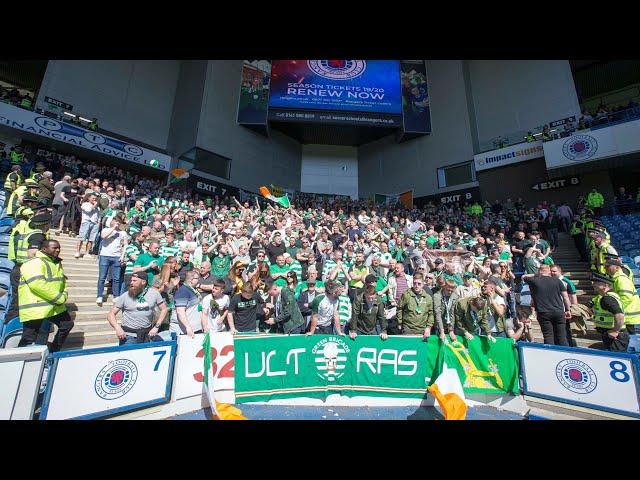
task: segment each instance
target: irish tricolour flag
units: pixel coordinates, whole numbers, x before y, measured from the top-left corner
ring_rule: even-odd
[[[204,364],[203,377],[208,398],[213,414],[220,420],[246,420],[246,417],[243,416],[241,410],[231,405],[218,402],[215,398],[215,377],[211,367],[212,365],[211,348],[210,333],[206,332],[203,344],[204,356]]]
[[[277,203],[281,206],[285,208],[290,208],[290,203],[287,195],[279,197],[274,196],[271,192],[268,187],[262,185],[259,189],[260,192],[264,197]]]
[[[445,364],[441,373],[433,384],[426,389],[436,398],[446,420],[465,420],[467,409],[463,388],[456,369],[448,368]]]

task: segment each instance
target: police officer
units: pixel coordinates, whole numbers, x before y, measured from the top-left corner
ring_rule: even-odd
[[[578,251],[580,255],[580,260],[583,262],[588,262],[590,261],[587,249],[585,234],[585,223],[579,215],[574,215],[573,221],[570,227],[570,234],[574,240],[575,246]]]
[[[608,351],[626,352],[629,342],[629,333],[626,327],[624,310],[621,297],[612,290],[613,283],[611,279],[606,276],[598,274],[592,274],[592,282],[597,295],[592,300],[592,306],[594,313],[593,320],[597,331],[601,334],[603,343]]]
[[[625,317],[625,325],[629,334],[635,334],[637,326],[640,322],[640,298],[637,293],[634,283],[625,273],[622,268],[622,263],[620,259],[612,258],[606,261],[606,274],[611,278],[613,285],[613,291],[620,297],[624,311]]]
[[[12,147],[10,153],[10,158],[12,165],[16,165],[21,166],[24,160],[24,153],[22,153],[22,147],[17,146],[19,147]]]
[[[5,317],[5,323],[12,319],[18,315],[18,295],[21,266],[31,258],[33,258],[45,239],[50,225],[51,215],[45,212],[39,213],[30,218],[26,217],[22,218],[12,230],[9,240],[8,259],[14,262],[14,266],[11,273],[10,280],[12,291],[11,304]]]
[[[30,178],[36,182],[37,184],[43,177],[43,173],[46,169],[44,164],[41,162],[36,163],[36,164],[35,168],[31,170],[29,179]]]
[[[363,292],[355,297],[352,307],[352,316],[349,325],[349,335],[351,339],[355,339],[359,335],[380,335],[381,339],[385,341],[388,337],[387,330],[387,318],[386,320],[384,305],[377,294],[375,284],[367,284]]]
[[[5,180],[4,187],[6,195],[7,200],[11,195],[19,186],[23,184],[25,180],[19,165],[13,165],[11,168],[11,171],[7,176]]]
[[[599,232],[594,235],[594,243],[591,256],[591,270],[602,275],[606,274],[605,268],[605,262],[610,258],[617,258],[618,254],[614,247],[610,245],[610,244],[602,233]]]
[[[587,206],[593,210],[595,216],[598,217],[600,216],[602,207],[604,203],[604,198],[601,193],[599,193],[595,187],[594,187],[588,195],[586,201]]]
[[[6,212],[8,216],[14,216],[17,209],[22,203],[24,195],[26,194],[37,197],[39,188],[37,183],[30,179],[26,179],[23,185],[21,185],[14,190],[8,200]]]
[[[60,245],[57,240],[44,240],[41,248],[35,255],[21,266],[20,283],[18,291],[20,320],[23,325],[22,337],[19,343],[19,347],[30,345],[37,337],[43,321],[47,320],[57,326],[58,330],[52,343],[49,347],[50,351],[54,352],[60,349],[74,325],[65,305],[68,295],[66,280],[63,269],[61,259],[59,259]]]

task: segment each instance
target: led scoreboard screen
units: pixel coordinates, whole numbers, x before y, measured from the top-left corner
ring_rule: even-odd
[[[328,123],[342,123],[394,127],[402,124],[402,102],[400,72],[400,62],[395,60],[272,60],[269,106],[269,119],[278,121],[294,121]]]

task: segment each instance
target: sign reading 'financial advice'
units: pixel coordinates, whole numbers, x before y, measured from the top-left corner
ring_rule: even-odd
[[[23,109],[0,102],[0,124],[16,129],[97,152],[114,157],[144,165],[150,165],[152,160],[158,161],[156,168],[168,171],[170,167],[171,157],[162,153],[128,143],[116,138],[106,136],[79,126],[70,124]]]
[[[498,339],[496,344],[490,343],[486,338],[476,337],[472,340],[445,344],[435,336],[424,342],[421,337],[389,337],[385,342],[377,336],[358,336],[354,341],[347,337],[329,335],[295,336],[257,336],[235,337],[235,390],[237,403],[301,397],[324,398],[333,393],[349,396],[424,398],[427,386],[437,379],[444,363],[457,370],[467,393],[516,393],[518,389],[518,374],[517,357],[512,340]]]

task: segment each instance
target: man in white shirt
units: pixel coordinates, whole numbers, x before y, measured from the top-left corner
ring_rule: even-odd
[[[111,284],[112,292],[115,292],[114,298],[119,295],[120,291],[122,273],[122,269],[125,263],[124,254],[128,238],[127,233],[123,231],[120,222],[116,219],[111,219],[109,226],[103,229],[101,233],[101,237],[102,241],[100,246],[99,261],[99,275],[97,287],[97,295],[96,302],[98,306],[102,306],[104,290],[104,286],[109,270],[111,271],[112,279]]]
[[[487,334],[491,334],[495,337],[506,337],[507,335],[506,329],[509,328],[507,324],[502,325],[503,329],[502,331],[498,322],[500,317],[506,317],[507,310],[505,299],[496,292],[496,284],[491,280],[486,280],[481,288],[481,291],[483,296],[487,302],[487,319],[489,324],[490,330]]]
[[[212,293],[205,296],[201,302],[201,319],[204,333],[211,331],[212,333],[225,331],[225,322],[227,315],[230,301],[229,296],[222,294],[226,283],[221,279],[215,279],[212,289]]]
[[[81,254],[80,253],[83,242],[86,241],[86,253],[89,258],[93,258],[90,254],[91,249],[96,239],[98,231],[98,222],[99,216],[96,195],[91,194],[87,200],[81,204],[82,213],[80,230],[79,231],[79,241],[75,258],[80,258]]]

